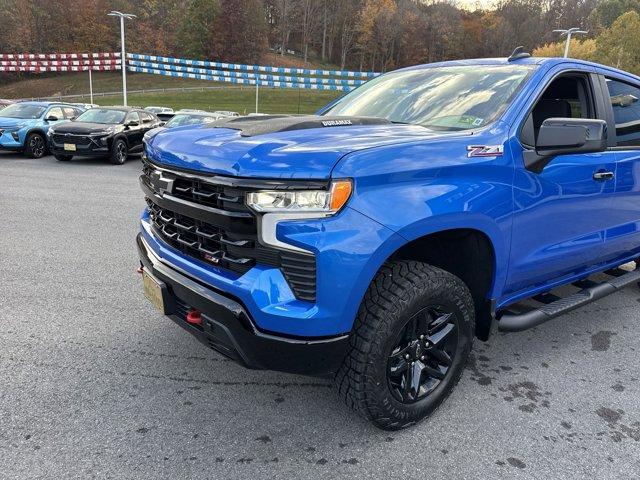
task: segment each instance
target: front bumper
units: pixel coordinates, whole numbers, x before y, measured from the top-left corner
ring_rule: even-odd
[[[106,156],[110,155],[111,136],[99,137],[95,137],[76,135],[70,135],[65,141],[56,141],[53,136],[49,136],[49,149],[53,154],[57,154],[77,156]],[[66,143],[75,144],[75,151],[65,150],[64,145]]]
[[[15,151],[23,148],[23,143],[24,139],[19,130],[9,130],[0,128],[0,149]]]
[[[319,339],[310,339],[278,336],[258,330],[244,306],[237,300],[221,294],[161,261],[149,247],[142,235],[138,233],[137,240],[138,251],[143,268],[161,283],[169,318],[193,335],[202,343],[248,368],[273,370],[315,376],[327,377],[333,375],[340,366],[347,352],[349,341],[348,335]],[[191,308],[198,309],[202,314],[203,326],[193,325],[186,321],[186,311]]]

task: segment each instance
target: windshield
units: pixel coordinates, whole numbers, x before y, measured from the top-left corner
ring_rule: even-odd
[[[106,124],[112,124],[123,123],[126,113],[125,111],[108,109],[89,109],[78,117],[75,121],[84,122]]]
[[[511,97],[534,67],[529,65],[516,65],[500,66],[474,65],[467,66],[439,67],[424,69],[393,72],[374,79],[348,94],[322,114],[325,115],[382,117],[396,123],[416,124],[435,130],[463,130],[481,127],[493,121],[505,108]]]
[[[172,119],[165,124],[166,127],[174,127],[190,125],[195,125],[199,124],[212,122],[218,119],[216,117],[197,115],[175,115]]]
[[[21,104],[14,104],[6,107],[7,108],[0,109],[0,116],[7,118],[26,119],[37,119],[43,114],[47,107],[35,105]]]

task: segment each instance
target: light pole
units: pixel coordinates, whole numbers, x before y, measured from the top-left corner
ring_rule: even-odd
[[[566,30],[561,29],[552,31],[555,33],[560,33],[561,37],[566,35],[566,38],[564,54],[564,58],[567,58],[569,54],[570,42],[573,34],[587,34],[589,31],[583,31],[578,28],[574,27]]]
[[[122,72],[123,94],[123,102],[124,106],[127,106],[127,97],[126,74],[126,63],[125,43],[124,22],[125,18],[128,19],[133,19],[137,15],[124,13],[117,11],[112,11],[106,15],[111,16],[116,16],[120,18],[121,47],[121,68]]]
[[[89,67],[89,78],[90,98],[90,103],[93,104],[93,95],[92,76],[92,70],[93,66],[91,61]]]

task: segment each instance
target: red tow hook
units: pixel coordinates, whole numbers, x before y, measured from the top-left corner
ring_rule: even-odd
[[[192,310],[189,310],[186,317],[186,321],[191,324],[196,325],[202,325],[203,322],[200,311],[195,309],[190,309]]]
[[[144,268],[142,264],[140,264],[140,266],[136,268],[136,273],[141,274],[143,273]]]

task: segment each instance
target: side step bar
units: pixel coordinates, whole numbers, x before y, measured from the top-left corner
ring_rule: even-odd
[[[523,313],[516,314],[507,312],[498,319],[498,330],[504,332],[516,332],[529,329],[546,322],[558,316],[605,297],[635,282],[640,282],[640,268],[599,283],[593,282],[592,286],[583,289],[576,293]]]

